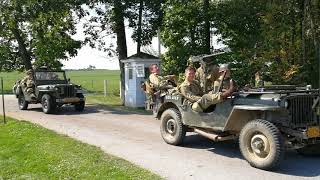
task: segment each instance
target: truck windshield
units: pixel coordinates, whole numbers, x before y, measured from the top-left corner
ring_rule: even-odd
[[[36,72],[35,75],[36,75],[36,79],[39,80],[65,80],[64,72]]]

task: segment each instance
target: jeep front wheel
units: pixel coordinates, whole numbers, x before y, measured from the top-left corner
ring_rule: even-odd
[[[277,127],[273,124],[267,121],[263,120],[253,120],[244,126],[240,133],[239,140],[239,144],[241,152],[243,156],[248,162],[252,166],[260,169],[269,170],[275,168],[279,165],[282,158],[284,154],[284,144],[282,136],[280,132]]]
[[[186,134],[186,129],[181,120],[181,116],[179,111],[177,109],[171,108],[164,111],[161,117],[161,122],[160,129],[162,137],[166,143],[173,145],[178,145],[182,144],[184,138]]]
[[[22,110],[26,110],[28,108],[28,104],[29,104],[27,100],[26,102],[24,95],[22,94],[21,93],[18,97],[18,101],[19,109]]]
[[[54,112],[56,108],[55,102],[54,102],[52,97],[48,94],[46,94],[42,96],[41,105],[42,103],[42,109],[45,114],[49,114]]]

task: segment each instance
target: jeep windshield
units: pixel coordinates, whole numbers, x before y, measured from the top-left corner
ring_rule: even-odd
[[[37,85],[54,84],[66,84],[68,83],[66,79],[65,72],[63,71],[36,71],[35,74],[36,83]]]

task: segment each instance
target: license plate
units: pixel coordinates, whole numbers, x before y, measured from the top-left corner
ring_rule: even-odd
[[[316,126],[312,127],[309,127],[307,131],[307,135],[309,139],[310,138],[320,137],[320,127]]]

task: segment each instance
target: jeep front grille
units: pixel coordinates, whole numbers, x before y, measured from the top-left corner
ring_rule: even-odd
[[[309,125],[319,124],[319,119],[316,114],[312,108],[312,106],[316,97],[315,95],[298,95],[294,96],[288,97],[287,101],[289,105],[288,107],[289,115],[291,122],[294,127],[305,127]]]
[[[64,87],[64,97],[75,97],[75,90],[74,86],[68,86]]]

